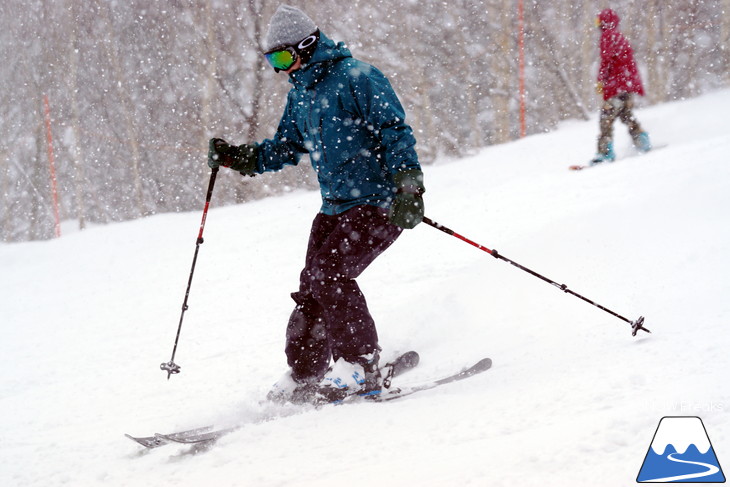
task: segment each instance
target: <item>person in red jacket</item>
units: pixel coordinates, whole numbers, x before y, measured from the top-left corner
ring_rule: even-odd
[[[617,118],[627,125],[634,144],[638,150],[645,152],[652,149],[648,134],[640,125],[632,113],[634,93],[643,97],[644,90],[629,42],[618,29],[620,18],[612,9],[605,9],[597,16],[596,23],[601,30],[600,47],[601,62],[597,78],[597,92],[602,95],[604,100],[600,115],[600,133],[597,153],[591,163],[595,164],[606,161],[612,162],[615,158],[613,146],[613,124]]]

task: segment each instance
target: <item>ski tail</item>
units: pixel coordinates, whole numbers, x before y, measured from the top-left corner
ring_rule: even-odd
[[[452,375],[416,386],[400,388],[389,391],[375,398],[378,401],[391,401],[423,391],[435,388],[445,384],[460,381],[481,373],[490,369],[493,361],[489,358],[483,358],[470,367]]]
[[[452,376],[448,377],[436,381],[434,382],[439,384],[439,385],[451,382],[459,381],[485,371],[491,368],[492,364],[491,358],[483,358],[476,363],[472,366]]]
[[[418,353],[414,351],[409,351],[399,356],[394,360],[384,365],[381,369],[381,373],[383,377],[383,386],[386,388],[390,388],[393,378],[398,376],[417,366],[420,360],[420,357]]]

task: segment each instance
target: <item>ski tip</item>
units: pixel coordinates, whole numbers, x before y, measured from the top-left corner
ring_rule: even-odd
[[[589,166],[583,165],[572,165],[567,169],[571,170],[576,171],[584,169],[588,167]]]

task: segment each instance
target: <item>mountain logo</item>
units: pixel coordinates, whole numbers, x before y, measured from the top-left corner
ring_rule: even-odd
[[[657,483],[680,482],[705,483],[724,483],[726,480],[702,420],[698,417],[691,416],[679,417],[672,417],[668,416],[661,419],[636,480],[639,483]]]

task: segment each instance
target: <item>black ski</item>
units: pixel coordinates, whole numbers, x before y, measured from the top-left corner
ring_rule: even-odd
[[[136,437],[125,433],[126,437],[149,449],[157,448],[168,444],[172,442],[179,443],[190,444],[203,443],[213,441],[219,438],[223,435],[235,430],[237,427],[216,430],[214,426],[204,426],[204,427],[178,432],[166,434],[157,433],[152,436]],[[402,374],[418,365],[420,358],[417,352],[413,351],[409,351],[400,355],[392,361],[384,365],[381,369],[384,379],[389,384],[391,379]],[[330,401],[323,401],[316,405],[321,405],[338,401],[332,400]],[[259,421],[266,421],[272,418],[272,416],[265,416]]]
[[[423,391],[435,388],[439,386],[458,381],[474,376],[491,368],[492,362],[491,358],[484,358],[472,366],[452,375],[433,381],[410,387],[399,388],[378,393],[360,394],[352,394],[338,400],[319,403],[314,404],[320,406],[326,404],[344,404],[363,401],[384,402],[399,399]],[[239,428],[227,428],[223,429],[187,435],[182,434],[164,435],[157,435],[160,440],[186,444],[200,444],[212,442],[229,433]],[[408,357],[413,360],[417,355]],[[409,370],[412,366],[404,370]]]
[[[166,434],[157,434],[153,437],[156,441],[150,448],[154,448],[172,442],[184,444],[199,444],[212,442],[227,434],[241,428],[234,427],[217,430],[207,427],[185,432]],[[418,353],[414,351],[409,351],[399,356],[395,359],[380,368],[386,383],[390,384],[391,379],[400,375],[417,366],[420,360]],[[306,404],[317,406],[322,406],[335,403],[341,403],[347,396],[342,391],[328,387],[326,391],[327,395],[316,395],[317,399],[313,399]],[[131,438],[141,444],[145,445],[136,438]]]
[[[311,405],[320,406],[331,404],[343,404],[360,401],[384,402],[399,399],[423,391],[435,388],[442,385],[462,380],[488,370],[492,364],[491,358],[484,358],[472,366],[459,372],[443,378],[415,386],[390,389],[364,394],[352,394],[343,396],[329,397],[324,400],[316,401]],[[134,437],[127,434],[126,436],[149,449],[156,448],[170,443],[193,444],[202,444],[212,442],[227,434],[239,429],[240,426],[216,430],[211,426],[169,434],[156,434],[150,437]],[[419,361],[419,355],[412,351],[404,354],[381,368],[385,382],[415,367]],[[276,416],[268,416],[264,421],[278,417]]]

